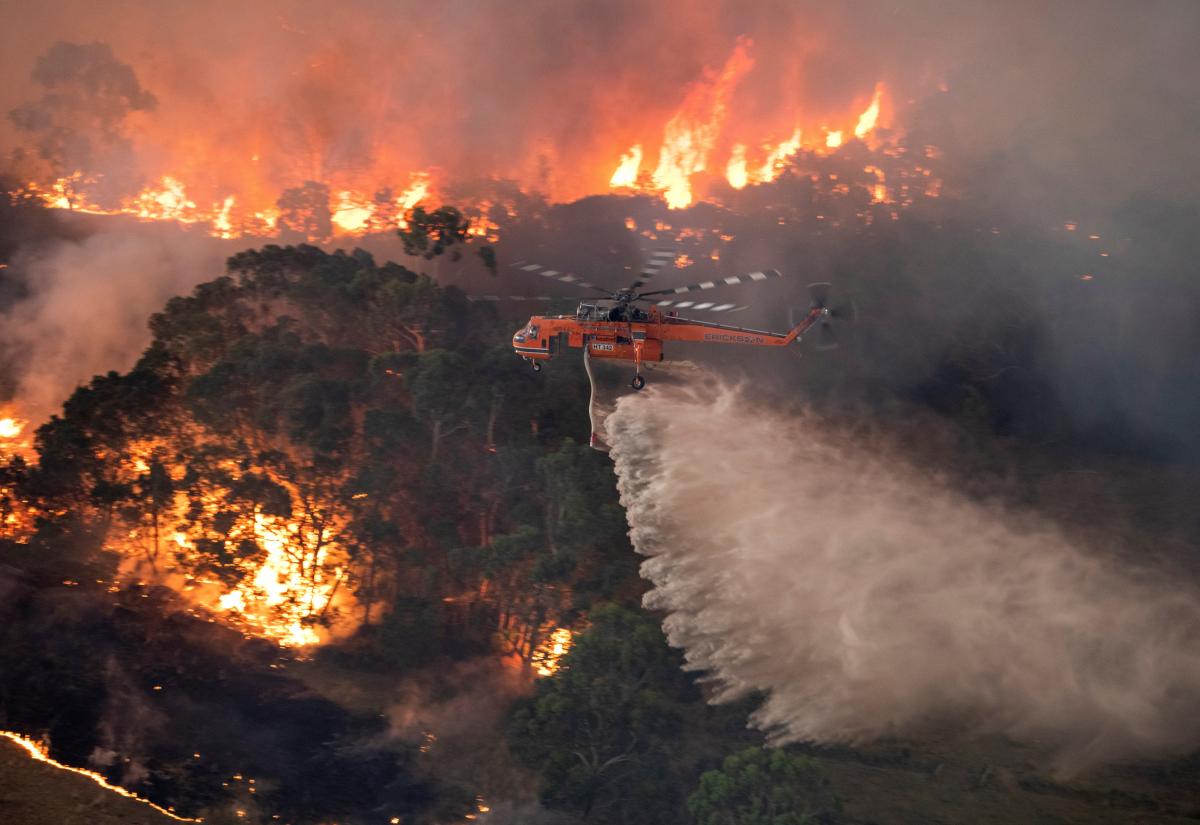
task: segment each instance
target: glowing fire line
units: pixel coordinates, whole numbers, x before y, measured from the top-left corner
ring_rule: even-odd
[[[11,731],[0,730],[0,735],[11,740],[24,749],[34,760],[48,764],[56,768],[86,777],[105,789],[146,805],[166,816],[181,822],[202,822],[202,819],[182,817],[124,788],[110,783],[99,773],[85,769],[69,766],[51,758],[47,748],[32,739]]]
[[[689,91],[680,107],[664,126],[657,165],[650,177],[652,185],[638,179],[643,154],[642,143],[635,144],[623,154],[608,182],[615,189],[641,188],[658,193],[672,209],[685,208],[693,203],[692,177],[706,170],[722,132],[730,97],[739,82],[755,65],[748,53],[749,41],[741,40],[719,75],[697,84]],[[733,143],[723,173],[732,189],[741,190],[749,184],[774,181],[786,169],[790,161],[802,148],[819,155],[835,151],[844,145],[849,134],[860,140],[866,140],[879,127],[885,85],[877,83],[868,106],[856,118],[853,129],[821,127],[805,145],[803,129],[798,124],[789,137],[777,143],[765,143],[763,160],[751,166],[746,143]],[[883,181],[870,186],[873,203],[888,201]]]
[[[55,181],[47,187],[29,181],[25,188],[49,207],[86,214],[111,216],[124,215],[143,221],[171,221],[182,224],[206,226],[213,236],[228,239],[251,235],[274,235],[282,212],[274,206],[255,209],[240,202],[236,195],[230,194],[208,207],[201,206],[188,195],[186,185],[177,177],[165,175],[155,184],[144,187],[138,194],[122,199],[117,207],[106,207],[91,201],[85,193],[89,185],[95,183],[78,172]],[[388,202],[349,188],[340,188],[333,192],[327,205],[335,236],[356,236],[371,231],[373,222],[382,221],[405,226],[405,215],[429,196],[432,187],[430,175],[425,171],[411,174],[408,187]]]

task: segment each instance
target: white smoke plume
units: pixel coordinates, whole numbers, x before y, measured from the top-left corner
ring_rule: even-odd
[[[98,373],[131,368],[151,338],[146,320],[172,296],[189,293],[194,285],[222,274],[230,244],[198,233],[183,233],[171,227],[129,225],[94,234],[80,241],[61,241],[19,254],[12,268],[24,272],[29,288],[28,296],[0,310],[0,359],[15,376],[16,396],[21,414],[37,425],[59,408],[75,387]]]
[[[1113,758],[1174,754],[1200,743],[1200,719],[1193,710],[1200,691],[1200,604],[1194,591],[1088,552],[1041,518],[972,500],[932,473],[883,448],[878,437],[838,433],[812,415],[768,412],[736,388],[697,389],[657,386],[621,400],[606,424],[635,548],[646,557],[642,574],[655,585],[645,603],[664,612],[669,642],[684,650],[689,668],[706,672],[719,702],[762,690],[768,697],[750,721],[777,741],[862,742],[886,735],[917,733],[926,725],[957,719],[975,730],[1051,746],[1059,772],[1070,773]]]

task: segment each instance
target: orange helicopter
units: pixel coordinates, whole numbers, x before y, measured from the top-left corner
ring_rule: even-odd
[[[638,278],[630,287],[614,291],[606,290],[573,275],[522,261],[512,267],[575,286],[599,291],[607,295],[607,301],[581,302],[573,315],[534,316],[512,337],[514,351],[537,371],[564,348],[583,348],[591,358],[633,361],[635,372],[630,385],[637,391],[645,386],[642,363],[664,361],[664,341],[679,341],[777,347],[789,345],[814,326],[818,324],[819,348],[827,349],[837,345],[829,322],[843,314],[828,307],[829,283],[810,284],[812,303],[807,313],[785,334],[680,317],[677,310],[735,311],[747,308],[730,303],[661,299],[644,308],[634,305],[654,297],[701,291],[783,277],[777,270],[767,270],[659,290],[638,291],[676,255],[672,249],[654,252]]]
[[[774,332],[681,317],[678,310],[735,312],[748,307],[712,301],[676,300],[673,296],[783,277],[777,270],[766,270],[663,289],[640,291],[646,283],[677,255],[673,249],[655,250],[633,285],[614,291],[597,286],[570,273],[523,261],[513,264],[512,268],[576,287],[597,291],[607,297],[582,301],[572,315],[535,315],[511,338],[516,354],[540,372],[544,363],[567,348],[582,348],[590,380],[591,374],[588,358],[631,361],[635,367],[630,386],[639,391],[645,386],[642,363],[664,361],[664,341],[677,341],[775,347],[786,347],[816,325],[819,350],[836,347],[831,321],[851,317],[847,310],[828,307],[831,284],[824,282],[810,284],[811,306],[788,332]],[[598,446],[598,435],[593,431],[592,446]],[[500,296],[487,296],[485,300],[500,300]]]

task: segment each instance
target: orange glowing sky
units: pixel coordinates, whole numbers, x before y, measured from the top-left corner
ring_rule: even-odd
[[[752,10],[733,20],[687,7],[649,7],[607,23],[551,3],[535,3],[502,17],[486,10],[445,21],[406,4],[355,2],[356,14],[316,3],[278,2],[249,9],[219,2],[183,8],[123,0],[100,14],[84,4],[57,0],[19,23],[21,44],[0,57],[6,77],[28,78],[36,60],[58,41],[107,43],[158,103],[152,110],[130,112],[119,127],[133,148],[130,162],[54,171],[28,158],[23,166],[52,198],[157,217],[211,222],[220,234],[242,234],[273,220],[280,192],[312,179],[328,185],[343,232],[365,223],[371,200],[385,187],[396,204],[411,201],[414,187],[452,197],[454,187],[482,178],[503,177],[562,201],[607,191],[623,156],[640,151],[640,169],[674,206],[703,197],[707,176],[721,178],[732,155],[744,152],[757,180],[769,179],[780,145],[825,146],[832,130],[850,134],[886,73],[882,57],[862,48],[864,59],[849,65],[836,55],[859,48],[838,33],[850,21],[805,7],[772,16]],[[0,105],[6,109],[36,101],[46,88],[17,81],[0,88]],[[6,122],[0,129],[0,141],[19,148],[31,142]],[[79,176],[53,192],[54,181],[78,170]]]

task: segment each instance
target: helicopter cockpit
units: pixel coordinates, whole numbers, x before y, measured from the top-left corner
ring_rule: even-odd
[[[618,303],[611,307],[606,307],[593,304],[579,303],[576,314],[576,321],[597,321],[622,322],[645,321],[649,319],[648,313],[641,309],[624,303]]]

